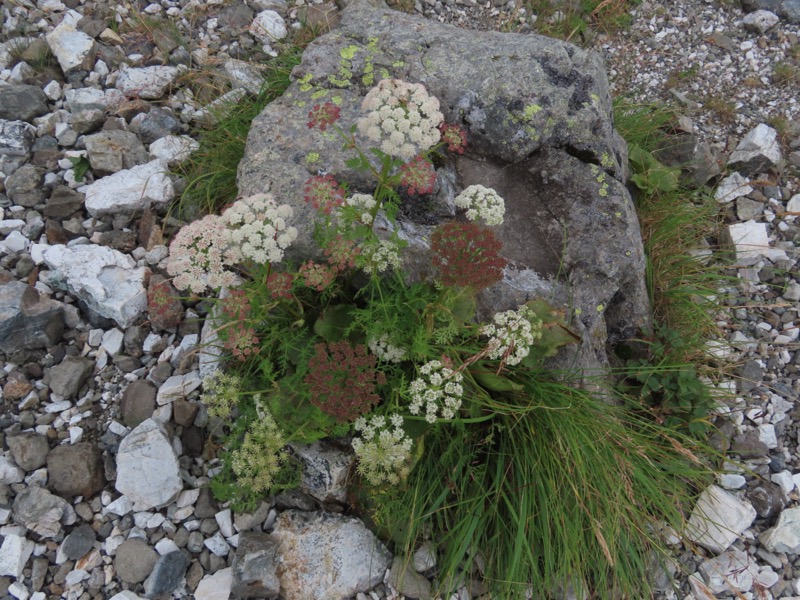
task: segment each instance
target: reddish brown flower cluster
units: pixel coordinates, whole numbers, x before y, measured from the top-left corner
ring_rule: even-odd
[[[448,150],[458,154],[463,154],[467,144],[467,139],[466,132],[461,126],[454,124],[448,124],[444,123],[439,126],[442,142],[446,144]]]
[[[331,175],[312,177],[306,181],[304,189],[304,197],[305,201],[311,203],[315,209],[329,215],[334,208],[341,206],[345,200],[345,191],[336,181]]]
[[[309,120],[307,124],[309,128],[319,127],[320,130],[324,132],[328,126],[337,121],[340,117],[341,112],[340,108],[331,102],[327,102],[321,105],[316,104],[308,114]]]
[[[346,269],[355,267],[355,258],[361,252],[354,240],[349,240],[340,235],[338,235],[328,243],[324,250],[324,254],[328,259],[328,264],[338,271],[345,271]]]
[[[474,223],[451,221],[437,228],[431,236],[432,263],[439,270],[439,278],[442,284],[483,289],[501,280],[506,261],[499,253],[502,245],[493,232]]]
[[[376,392],[376,386],[387,383],[384,374],[376,370],[376,357],[368,354],[364,346],[353,347],[345,341],[328,344],[319,343],[315,347],[316,354],[309,360],[309,371],[304,380],[309,388],[312,403],[326,413],[331,415],[339,422],[354,421],[358,416],[368,413],[381,399]]]
[[[324,291],[327,288],[334,282],[337,274],[336,270],[330,266],[313,262],[309,260],[298,269],[298,276],[306,286],[320,292]]]
[[[231,326],[225,329],[225,347],[230,350],[234,357],[241,361],[245,361],[249,357],[258,353],[259,341],[254,328],[247,326],[247,320],[250,316],[251,306],[245,292],[241,290],[232,290],[229,295],[223,301],[223,314],[231,320]]]
[[[272,271],[267,278],[267,288],[269,292],[274,298],[287,299],[291,299],[292,295],[292,288],[294,277],[289,273]]]
[[[436,174],[432,163],[421,156],[418,156],[402,166],[400,170],[400,185],[405,188],[408,193],[418,195],[431,193],[434,188]]]

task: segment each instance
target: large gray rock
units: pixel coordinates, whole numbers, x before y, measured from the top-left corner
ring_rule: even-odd
[[[134,504],[134,510],[139,511],[163,507],[173,501],[183,489],[179,471],[179,465],[171,443],[162,425],[153,419],[148,419],[139,425],[122,440],[117,456],[117,478],[115,484],[117,490],[128,497]]]
[[[8,176],[26,162],[29,157],[35,137],[35,128],[26,122],[18,120],[0,120],[0,171]]]
[[[37,348],[55,344],[60,340],[64,327],[63,303],[40,296],[36,289],[22,282],[12,281],[0,286],[0,352],[11,354],[20,350]]]
[[[231,592],[234,598],[276,598],[280,592],[280,582],[278,578],[278,565],[277,558],[278,550],[277,541],[270,535],[258,532],[241,532],[239,539],[239,544],[232,563],[232,575]]]
[[[346,501],[350,470],[354,462],[354,455],[333,445],[329,442],[325,441],[304,445],[295,444],[291,445],[293,452],[303,463],[303,471],[300,489],[322,502],[335,501],[344,503]]]
[[[174,198],[175,192],[166,164],[157,159],[107,176],[79,189],[85,196],[85,206],[91,216],[100,216],[113,215],[121,212],[130,213],[145,209],[151,205],[164,206]]]
[[[89,36],[76,28],[76,24],[83,17],[78,13],[70,10],[59,25],[51,32],[46,35],[47,42],[65,74],[71,73],[75,71],[90,71],[94,65],[95,56],[97,48],[93,39]]]
[[[9,575],[20,579],[24,568],[33,551],[35,546],[34,542],[10,532],[4,535],[2,546],[0,548],[0,575]]]
[[[777,130],[765,124],[759,124],[744,137],[729,158],[728,167],[735,170],[748,177],[764,171],[777,165],[781,159],[780,143],[777,138]]]
[[[57,446],[47,454],[48,486],[64,498],[70,498],[81,495],[88,500],[105,486],[105,477],[101,450],[96,446],[87,442]]]
[[[30,164],[25,164],[8,177],[6,181],[6,192],[10,200],[17,205],[30,208],[43,203],[45,198],[45,191],[42,185],[45,170]]]
[[[362,592],[366,592],[382,581],[386,570],[391,562],[391,554],[381,542],[357,519],[326,512],[306,512],[291,510],[281,513],[277,520],[272,537],[278,543],[277,561],[281,595],[287,600],[344,600]],[[331,569],[330,565],[336,565],[336,569]]]
[[[90,164],[96,175],[103,175],[110,174],[137,166],[148,161],[148,153],[134,132],[113,130],[90,135],[84,138]]]
[[[23,469],[27,471],[31,471],[37,469],[45,464],[49,448],[46,436],[30,432],[23,432],[7,435],[6,440],[12,455],[16,463]]]
[[[151,100],[160,99],[182,71],[178,67],[166,66],[149,66],[136,68],[126,68],[121,71],[116,82],[116,88],[127,96]]]
[[[800,0],[742,0],[742,6],[747,12],[761,9],[770,11],[792,23],[800,23]]]
[[[40,87],[31,85],[9,85],[0,87],[0,119],[30,121],[35,117],[45,114],[48,110],[46,97]]]
[[[571,325],[581,338],[580,343],[562,350],[559,362],[595,371],[607,364],[606,345],[632,338],[650,322],[644,278],[644,254],[635,210],[625,186],[627,158],[626,144],[613,129],[609,88],[600,56],[566,43],[538,36],[467,31],[368,4],[366,0],[354,0],[343,13],[341,28],[310,43],[286,93],[254,120],[239,173],[239,190],[244,196],[268,189],[293,208],[300,235],[287,254],[292,261],[315,254],[313,209],[303,199],[303,183],[321,169],[348,183],[352,191],[372,191],[375,187],[370,175],[347,168],[340,138],[307,128],[309,106],[335,97],[341,104],[341,127],[347,131],[358,116],[361,99],[383,74],[364,85],[365,69],[425,85],[439,100],[446,120],[466,127],[470,144],[466,154],[439,169],[438,213],[421,214],[419,222],[401,221],[401,235],[411,242],[405,253],[412,271],[425,272],[426,239],[433,223],[453,216],[452,199],[463,187],[478,183],[495,188],[506,201],[506,222],[495,230],[504,245],[504,254],[515,267],[506,269],[504,280],[481,295],[481,319],[539,296],[571,310]],[[308,166],[304,159],[311,151],[320,154],[320,161]],[[372,145],[356,135],[363,148]]]
[[[45,374],[44,381],[50,387],[52,392],[65,399],[74,399],[85,382],[93,370],[94,363],[91,359],[72,356],[67,356],[60,364],[48,370]]]
[[[760,536],[760,541],[769,551],[774,552],[788,553],[795,555],[800,553],[800,508],[791,508],[785,510],[781,513],[775,526],[769,529]]]
[[[716,485],[712,485],[703,492],[692,512],[686,529],[686,533],[688,538],[714,553],[720,553],[724,551],[736,540],[738,536],[750,526],[756,517],[756,511],[750,503],[739,499]]]
[[[33,532],[45,538],[53,538],[60,533],[63,525],[71,525],[76,521],[77,517],[75,512],[71,505],[65,500],[40,487],[32,486],[27,488],[17,495],[13,504],[13,517],[15,522],[23,525]]]
[[[49,273],[39,275],[49,285],[70,292],[86,303],[87,307],[96,314],[113,320],[122,328],[130,327],[147,308],[146,281],[150,271],[145,268],[137,268],[135,260],[129,256],[107,247],[92,245],[82,245],[71,247],[60,245],[43,247],[41,254],[42,259],[49,269]]]

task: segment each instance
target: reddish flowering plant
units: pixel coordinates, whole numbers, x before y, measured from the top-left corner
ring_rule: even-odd
[[[292,273],[272,271],[269,275],[266,281],[269,292],[274,298],[287,299],[291,299],[292,295],[292,287],[294,280]]]
[[[355,268],[355,258],[360,254],[360,250],[354,240],[345,239],[342,235],[336,235],[327,245],[324,250],[324,254],[328,259],[328,264],[333,268],[340,272],[351,268]]]
[[[243,321],[249,317],[251,306],[248,298],[245,292],[239,289],[235,289],[230,291],[228,296],[222,300],[223,304],[223,313],[232,320]]]
[[[400,170],[400,185],[405,188],[408,193],[418,195],[431,193],[433,191],[436,177],[435,171],[432,163],[421,156],[418,156],[407,163],[403,164]]]
[[[431,236],[432,264],[438,269],[440,281],[446,285],[469,287],[479,290],[501,281],[506,261],[499,253],[502,245],[493,232],[474,223],[451,221],[437,228]]]
[[[252,356],[258,354],[260,346],[260,341],[253,327],[244,327],[241,323],[236,327],[228,331],[228,336],[224,345],[226,349],[230,350],[234,357],[243,362]]]
[[[327,215],[331,214],[333,209],[343,205],[345,201],[345,190],[336,181],[331,175],[325,175],[312,177],[306,181],[304,189],[304,197],[305,201],[311,203],[315,209]]]
[[[386,384],[385,375],[376,369],[376,357],[367,353],[365,346],[354,347],[345,341],[326,344],[320,343],[315,345],[315,354],[309,361],[309,372],[303,381],[308,385],[312,403],[326,413],[331,415],[339,422],[353,421],[358,417],[369,412],[381,399],[376,390],[376,386]]]
[[[309,260],[300,267],[298,271],[298,276],[304,283],[308,287],[320,292],[325,290],[335,281],[336,275],[336,270],[330,266],[313,262]]]
[[[459,154],[463,154],[467,144],[467,139],[466,132],[461,126],[454,124],[448,124],[444,123],[439,126],[441,134],[441,139],[449,151]]]
[[[328,126],[336,122],[340,117],[341,112],[340,108],[331,102],[327,102],[321,105],[316,104],[308,114],[309,120],[307,124],[309,128],[319,127],[320,131],[325,131]]]

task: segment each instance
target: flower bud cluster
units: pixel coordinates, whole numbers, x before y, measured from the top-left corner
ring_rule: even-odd
[[[373,416],[369,420],[361,416],[355,421],[354,428],[361,436],[353,439],[352,444],[355,453],[359,460],[358,471],[372,485],[379,485],[383,483],[397,484],[408,475],[410,469],[412,441],[402,429],[403,420],[400,415],[394,414],[389,417],[388,424],[385,416]]]
[[[359,213],[359,220],[366,225],[370,225],[373,219],[371,211],[376,205],[377,201],[371,194],[357,193],[350,196],[346,199],[346,204],[355,208]]]
[[[486,224],[492,226],[502,224],[505,210],[504,201],[494,189],[485,187],[481,185],[471,185],[464,190],[456,197],[454,201],[457,207],[466,210],[466,216],[469,220],[474,221],[482,218]]]
[[[409,83],[395,79],[384,79],[365,96],[361,108],[367,114],[357,122],[358,130],[372,142],[380,142],[380,149],[386,154],[407,161],[432,147],[440,140],[441,134],[438,127],[443,120],[438,99],[430,95],[423,85]]]
[[[369,341],[368,346],[371,352],[381,360],[385,362],[394,363],[400,363],[406,358],[406,350],[402,348],[395,346],[389,342],[389,334],[385,333],[379,338]]]
[[[255,492],[266,492],[272,487],[275,476],[279,471],[287,456],[283,448],[286,442],[283,432],[279,428],[272,415],[261,401],[259,396],[255,396],[256,405],[259,418],[252,422],[245,435],[242,445],[232,452],[231,466],[240,484]]]
[[[285,249],[297,238],[298,233],[295,228],[287,225],[287,220],[293,216],[292,208],[287,205],[279,205],[270,194],[257,194],[237,201],[220,216],[209,215],[182,228],[175,237],[170,247],[170,255],[167,272],[174,277],[173,284],[177,289],[201,293],[208,288],[216,289],[236,285],[237,275],[229,269],[238,263],[250,261],[260,264],[282,261]]]
[[[369,274],[377,274],[386,271],[390,268],[401,268],[402,262],[397,244],[390,240],[382,240],[375,244],[367,245],[361,248],[362,266],[363,270]]]
[[[422,376],[411,382],[410,389],[412,401],[409,407],[411,414],[418,415],[424,406],[425,414],[425,420],[430,423],[435,423],[439,414],[442,419],[452,419],[460,407],[463,390],[461,383],[463,379],[462,374],[447,367],[439,360],[433,360],[422,366],[419,371]]]
[[[517,365],[530,353],[530,348],[542,335],[542,322],[530,308],[523,305],[516,311],[510,310],[495,314],[493,318],[493,323],[484,325],[480,329],[481,334],[490,337],[488,345],[489,351],[487,356],[491,359],[499,359],[504,363],[510,365]]]

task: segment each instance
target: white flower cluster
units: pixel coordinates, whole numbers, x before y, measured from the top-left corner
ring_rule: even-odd
[[[471,185],[464,190],[456,197],[454,201],[457,207],[466,210],[466,216],[469,220],[474,221],[482,218],[486,224],[492,226],[502,224],[505,210],[505,206],[504,201],[494,189],[485,187],[481,185]]]
[[[439,412],[442,419],[452,419],[460,407],[463,388],[461,384],[463,377],[461,373],[444,366],[441,361],[435,360],[424,364],[419,370],[423,376],[412,381],[409,388],[412,396],[412,401],[409,407],[411,414],[418,415],[423,407],[425,407],[425,420],[430,423],[435,423]]]
[[[438,143],[441,136],[438,128],[444,118],[440,111],[438,99],[430,95],[423,85],[409,83],[396,79],[384,79],[364,97],[361,108],[367,114],[358,121],[358,130],[372,142],[380,142],[380,149],[388,155],[398,157],[405,161],[409,160]]]
[[[355,429],[360,433],[360,437],[354,438],[352,444],[355,453],[359,460],[358,472],[364,476],[371,485],[379,485],[386,482],[393,485],[398,483],[408,475],[411,461],[412,440],[407,436],[402,428],[403,420],[400,415],[395,414],[390,416],[388,424],[384,416],[373,416],[368,420],[363,417],[359,417],[354,424]]]
[[[402,263],[398,247],[396,243],[389,240],[380,240],[376,245],[372,244],[362,247],[363,269],[367,274],[375,274],[383,272],[389,269],[390,267],[397,268],[401,267]]]
[[[179,290],[189,290],[196,293],[203,293],[207,287],[218,288],[235,285],[236,275],[225,267],[237,263],[237,257],[230,245],[229,231],[219,216],[209,215],[186,226],[177,233],[170,246],[170,256],[166,271],[174,277],[173,284]]]
[[[386,362],[395,363],[401,362],[405,359],[406,353],[405,349],[400,348],[389,343],[389,337],[388,333],[384,333],[380,338],[369,341],[368,346],[373,355]]]
[[[494,315],[492,324],[483,325],[480,330],[481,334],[490,337],[488,345],[489,350],[488,357],[492,359],[499,359],[509,365],[519,364],[529,353],[534,341],[542,337],[542,322],[528,306],[521,306],[518,311],[508,310]]]
[[[246,432],[242,445],[232,453],[231,467],[237,478],[238,483],[249,488],[254,492],[267,492],[272,486],[276,475],[285,461],[287,456],[283,448],[286,442],[284,435],[268,410],[262,403],[260,397],[256,395],[255,400],[259,418],[253,421]]]
[[[286,225],[286,220],[292,217],[292,208],[287,205],[278,205],[270,194],[259,194],[238,201],[225,211],[222,216],[209,215],[182,228],[175,237],[171,245],[167,272],[174,277],[173,284],[177,289],[201,293],[210,288],[215,289],[237,285],[237,275],[229,268],[248,259],[259,264],[282,261],[285,249],[298,237],[297,229]]]
[[[375,207],[377,201],[371,194],[357,193],[347,198],[346,201],[347,205],[355,208],[359,213],[359,219],[366,225],[370,225],[372,222],[372,215],[370,211]]]
[[[237,201],[222,214],[222,219],[231,229],[230,236],[231,244],[236,247],[242,259],[251,260],[259,264],[280,262],[283,258],[284,251],[297,237],[298,233],[295,227],[287,226],[286,220],[292,217],[293,211],[289,205],[278,205],[271,194],[258,194]]]

